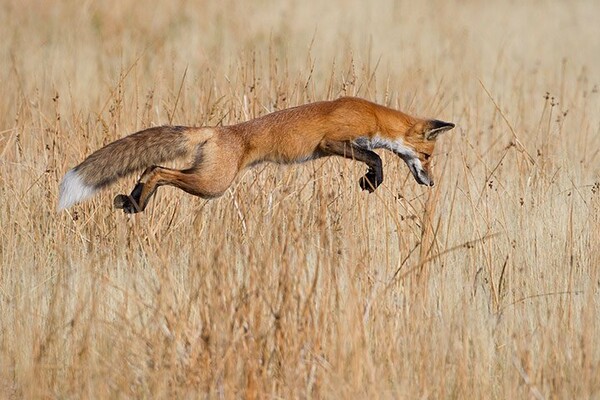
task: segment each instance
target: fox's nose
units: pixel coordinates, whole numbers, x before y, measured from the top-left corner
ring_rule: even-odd
[[[430,180],[429,186],[432,187],[434,186],[434,181],[432,180]]]

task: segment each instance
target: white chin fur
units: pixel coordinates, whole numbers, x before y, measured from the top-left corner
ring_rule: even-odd
[[[82,201],[92,196],[97,190],[97,189],[92,186],[86,185],[76,171],[71,168],[65,175],[60,185],[58,211],[68,208],[74,204]]]

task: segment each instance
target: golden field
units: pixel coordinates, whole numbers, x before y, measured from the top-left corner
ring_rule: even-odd
[[[600,30],[598,1],[372,1],[159,1],[5,1],[0,4],[0,325],[0,398],[256,398],[279,399],[600,398]],[[129,217],[112,209],[113,195],[130,191],[136,177],[128,177],[87,202],[56,214],[58,183],[66,171],[102,145],[143,128],[164,124],[201,125],[233,124],[282,108],[348,95],[358,96],[411,113],[454,122],[458,126],[437,141],[433,189],[418,186],[401,160],[383,151],[385,182],[373,195],[359,190],[365,166],[335,157],[295,166],[262,165],[244,172],[224,196],[207,202],[171,188],[161,188],[145,213]]]

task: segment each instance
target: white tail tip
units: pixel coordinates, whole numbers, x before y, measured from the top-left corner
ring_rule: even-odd
[[[97,190],[95,187],[86,185],[78,174],[74,169],[70,169],[65,175],[60,185],[59,196],[59,203],[57,209],[59,211],[68,208],[74,204],[82,201],[92,196]]]

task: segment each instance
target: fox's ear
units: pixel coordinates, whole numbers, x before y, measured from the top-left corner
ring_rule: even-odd
[[[455,124],[438,120],[429,120],[428,123],[427,128],[424,133],[426,140],[435,140],[438,135],[455,127]]]

